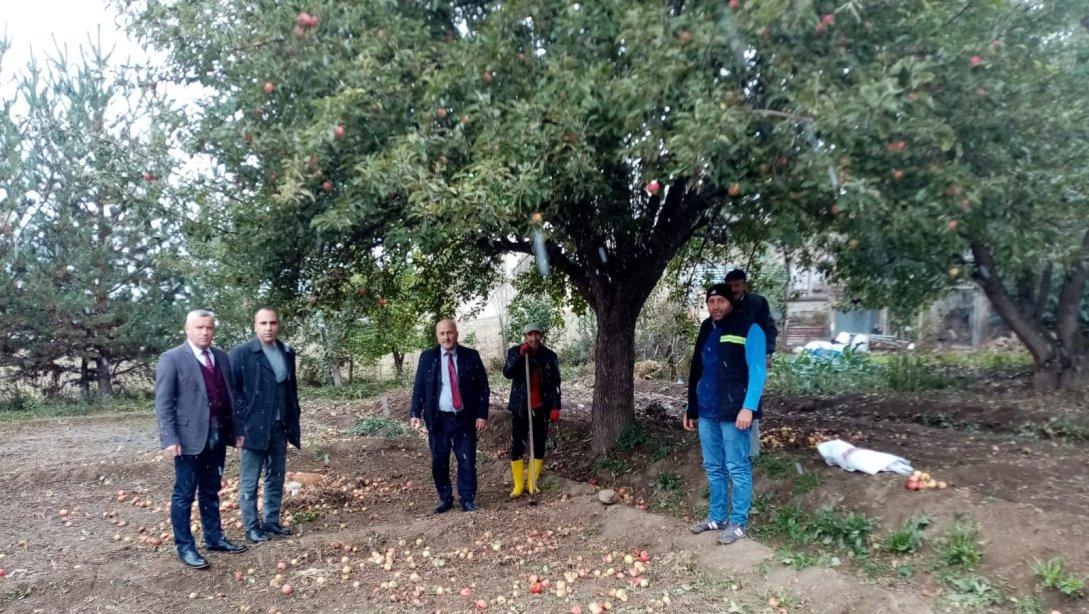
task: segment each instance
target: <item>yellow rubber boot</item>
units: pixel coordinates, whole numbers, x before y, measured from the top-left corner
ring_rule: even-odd
[[[518,498],[524,494],[525,473],[525,464],[523,460],[518,460],[516,461],[511,461],[511,469],[514,487],[509,496],[512,499]]]
[[[527,489],[530,494],[535,495],[539,493],[539,489],[536,487],[542,471],[543,465],[543,460],[539,459],[532,459],[530,462],[530,466],[527,478]]]

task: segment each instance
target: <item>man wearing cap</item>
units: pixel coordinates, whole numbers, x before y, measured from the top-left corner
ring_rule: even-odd
[[[772,356],[775,350],[778,331],[774,322],[767,299],[761,295],[748,291],[747,275],[744,270],[735,268],[726,274],[725,282],[732,294],[735,303],[740,310],[748,312],[749,316],[759,325],[765,333],[767,339],[766,348],[766,368],[770,369],[772,364]]]
[[[436,327],[437,346],[422,352],[419,359],[413,391],[410,423],[414,429],[426,424],[432,456],[432,475],[440,499],[433,513],[440,514],[453,508],[453,496],[450,475],[450,454],[452,450],[457,459],[457,486],[462,510],[469,512],[477,510],[476,500],[477,482],[476,457],[477,434],[487,426],[490,392],[487,374],[477,351],[459,344],[456,323],[448,318],[440,321]]]
[[[560,371],[557,355],[543,344],[543,327],[537,323],[530,323],[523,328],[524,342],[520,345],[509,348],[503,370],[504,376],[512,381],[508,408],[512,413],[512,435],[510,452],[513,487],[510,498],[517,498],[527,492],[532,496],[538,493],[537,483],[542,471],[547,435],[548,422],[558,422],[560,414]],[[522,458],[526,451],[531,418],[533,428],[532,453],[528,468]],[[528,390],[526,364],[527,359],[529,363],[529,375]],[[532,418],[529,414],[528,406],[532,406]]]
[[[683,422],[684,430],[699,432],[703,463],[709,481],[710,503],[707,519],[689,528],[694,533],[719,530],[718,543],[731,544],[745,536],[752,495],[752,481],[749,431],[754,420],[760,417],[760,400],[766,378],[766,334],[751,314],[737,307],[735,299],[727,284],[715,284],[707,290],[706,302],[710,316],[701,325],[695,346],[688,382],[688,404]]]

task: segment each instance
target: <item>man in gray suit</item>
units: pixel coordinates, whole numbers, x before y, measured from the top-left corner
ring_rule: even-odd
[[[243,445],[243,437],[235,439],[233,425],[245,416],[244,406],[234,396],[233,376],[227,354],[211,346],[216,326],[214,314],[205,310],[193,310],[187,316],[185,326],[186,342],[160,355],[156,373],[156,415],[164,458],[174,461],[175,483],[171,500],[171,522],[179,559],[190,568],[205,568],[209,563],[198,553],[190,527],[191,509],[195,496],[199,490],[199,508],[205,545],[208,550],[236,553],[246,548],[228,541],[222,531],[219,503],[219,495],[227,445]]]

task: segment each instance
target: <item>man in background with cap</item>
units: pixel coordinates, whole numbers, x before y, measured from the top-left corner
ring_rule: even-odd
[[[688,403],[683,421],[684,430],[699,432],[703,463],[709,482],[710,499],[707,519],[689,528],[694,534],[714,530],[719,531],[718,543],[731,544],[746,536],[747,521],[752,499],[752,479],[749,432],[755,419],[760,417],[760,401],[766,379],[766,335],[751,314],[737,307],[737,301],[726,284],[716,284],[707,289],[706,302],[710,316],[701,325],[694,350],[688,382]]]
[[[434,513],[441,514],[453,508],[453,496],[450,475],[450,451],[457,457],[457,487],[462,509],[468,513],[476,510],[477,477],[476,460],[477,434],[487,426],[490,392],[487,373],[477,351],[458,344],[458,329],[453,319],[447,318],[437,323],[436,330],[438,345],[422,352],[419,359],[413,391],[410,423],[414,429],[426,424],[432,456],[432,474],[439,497]]]
[[[761,295],[748,291],[747,276],[744,270],[735,268],[726,274],[725,283],[729,288],[735,303],[739,309],[748,313],[749,317],[759,324],[766,336],[766,368],[769,372],[772,366],[778,331],[774,322],[767,299]],[[760,421],[755,419],[750,429],[750,455],[754,458],[759,455],[760,447]]]
[[[538,493],[537,482],[541,475],[547,437],[548,422],[558,422],[560,414],[560,372],[557,354],[543,345],[543,327],[537,323],[530,323],[523,328],[524,342],[520,345],[509,348],[503,370],[504,376],[512,381],[508,408],[512,413],[512,435],[510,452],[513,487],[510,498],[517,498],[527,492],[532,496]],[[530,419],[533,427],[532,454],[528,468],[523,460],[529,436]],[[529,364],[529,380],[527,389],[526,363],[527,359]],[[532,416],[529,415],[528,406],[532,406]]]
[[[770,369],[772,364],[772,356],[775,350],[778,331],[770,311],[769,303],[764,296],[748,291],[747,275],[744,270],[735,268],[726,274],[725,282],[733,296],[734,302],[739,310],[748,312],[749,316],[759,325],[766,335],[766,368]]]

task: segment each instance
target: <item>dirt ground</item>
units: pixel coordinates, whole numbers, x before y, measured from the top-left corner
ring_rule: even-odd
[[[602,463],[587,457],[590,388],[575,382],[565,388],[565,413],[554,433],[556,444],[539,506],[507,501],[509,474],[505,451],[509,425],[502,388],[493,392],[493,419],[479,446],[480,512],[430,515],[434,500],[425,438],[415,433],[392,438],[354,436],[353,427],[361,416],[407,417],[408,392],[401,390],[363,402],[310,401],[304,408],[304,450],[289,455],[290,478],[306,484],[284,504],[298,534],[231,555],[210,553],[210,570],[183,570],[169,540],[168,507],[173,469],[159,457],[153,417],[149,414],[60,419],[2,426],[0,434],[0,519],[0,612],[278,611],[283,612],[460,611],[591,612],[608,604],[612,611],[767,612],[929,612],[950,609],[945,587],[926,568],[926,547],[915,557],[920,572],[909,578],[869,572],[859,562],[797,570],[780,562],[776,544],[747,540],[730,547],[715,546],[713,535],[691,536],[684,527],[699,511],[704,486],[695,437],[678,429],[684,388],[666,381],[639,381],[636,412],[655,443],[639,442]],[[799,496],[790,489],[794,478],[757,475],[756,490],[775,506],[795,500],[812,509],[828,504],[864,512],[878,520],[878,538],[914,514],[924,513],[934,520],[926,535],[934,538],[960,514],[978,522],[986,553],[977,571],[1011,595],[1035,594],[1050,607],[1066,612],[1087,611],[1083,600],[1067,600],[1036,588],[1032,562],[1062,555],[1072,570],[1089,573],[1087,444],[1028,436],[1031,428],[1064,413],[1085,415],[1078,399],[1034,396],[1012,387],[1001,392],[963,391],[916,397],[871,395],[833,398],[769,398],[764,432],[779,433],[783,449],[767,450],[818,476],[820,486]],[[901,477],[851,474],[825,466],[805,439],[814,432],[854,438],[863,445],[903,456],[952,485],[945,491],[906,492]],[[240,540],[236,492],[238,456],[229,453],[222,503],[228,538]],[[683,483],[683,503],[667,499],[660,486],[666,473]],[[623,502],[606,508],[594,497],[599,486],[619,489]],[[541,594],[529,591],[534,580],[541,582]],[[991,607],[993,611],[1013,611],[1012,604]]]

